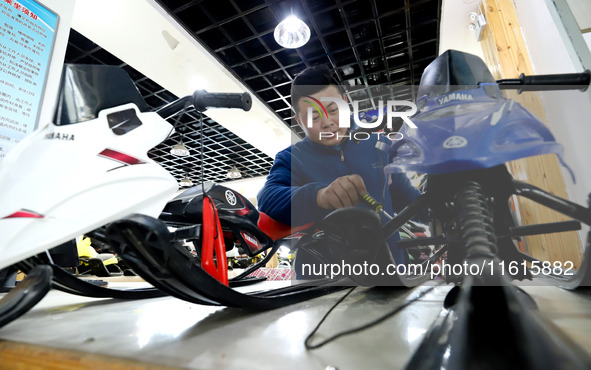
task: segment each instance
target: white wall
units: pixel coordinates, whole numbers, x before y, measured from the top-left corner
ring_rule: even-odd
[[[581,204],[586,204],[588,194],[591,190],[591,172],[588,163],[591,153],[591,88],[585,92],[545,92],[541,94],[546,110],[549,125],[558,142],[565,146],[565,161],[574,170],[576,177],[576,184],[571,181],[570,176],[564,175],[569,197],[574,201]],[[547,2],[536,0],[515,0],[516,9],[535,74],[544,74],[582,72],[583,68],[579,59],[573,55],[572,43],[565,33],[555,10],[547,6]],[[585,67],[591,69],[591,65]]]
[[[440,34],[439,55],[449,49],[458,50],[473,54],[483,58],[483,52],[474,32],[468,29],[469,17],[469,12],[477,12],[480,0],[443,0],[441,12]]]

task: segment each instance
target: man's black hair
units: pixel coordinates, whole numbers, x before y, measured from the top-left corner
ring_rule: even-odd
[[[291,85],[291,100],[293,109],[297,115],[299,113],[298,100],[305,96],[314,94],[322,90],[328,86],[333,85],[337,88],[341,95],[345,94],[343,87],[337,82],[331,70],[325,65],[319,65],[317,66],[308,67],[297,75]]]

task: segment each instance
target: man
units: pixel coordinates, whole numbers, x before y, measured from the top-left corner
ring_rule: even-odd
[[[309,67],[294,78],[291,89],[292,106],[295,111],[295,118],[306,134],[306,138],[277,154],[274,163],[263,188],[258,195],[259,210],[277,221],[294,226],[320,221],[331,212],[340,208],[363,205],[362,196],[368,193],[384,206],[384,210],[390,214],[403,208],[419,195],[419,191],[411,185],[405,174],[394,175],[389,179],[384,175],[383,168],[387,163],[388,156],[376,148],[378,135],[372,135],[366,140],[360,140],[357,144],[348,139],[348,127],[339,127],[339,110],[336,102],[324,102],[325,111],[313,109],[311,128],[308,121],[308,110],[314,100],[318,101],[322,98],[333,98],[346,99],[341,87],[334,80],[329,69],[323,66]],[[395,247],[395,241],[400,238],[397,233],[388,240],[393,257],[397,263],[406,263],[407,257],[405,252]]]

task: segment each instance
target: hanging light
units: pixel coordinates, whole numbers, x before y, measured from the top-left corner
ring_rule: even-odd
[[[176,156],[182,157],[189,156],[190,154],[189,149],[183,144],[184,134],[181,134],[181,136],[179,142],[171,148],[170,153]]]
[[[231,179],[236,179],[242,177],[241,172],[237,169],[236,165],[233,165],[231,169],[227,172],[226,176]]]
[[[183,143],[182,138],[178,143],[171,148],[170,153],[176,156],[185,157],[183,156],[188,156],[190,153],[188,149]]]
[[[186,173],[185,172],[185,177],[179,181],[179,185],[182,186],[188,187],[193,185],[193,183]]]
[[[284,47],[293,49],[298,48],[306,44],[310,38],[310,29],[305,23],[294,15],[290,15],[277,25],[274,31],[274,38],[278,44]]]

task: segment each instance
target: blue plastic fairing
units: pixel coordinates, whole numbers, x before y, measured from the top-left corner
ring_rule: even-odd
[[[411,171],[430,174],[439,174],[494,167],[513,160],[536,155],[552,153],[557,154],[563,166],[562,156],[563,150],[545,125],[515,101],[503,97],[495,85],[487,85],[465,87],[450,93],[434,96],[427,95],[416,102],[421,106],[421,111],[411,119],[418,128],[414,129],[404,124],[400,131],[404,135],[403,139],[393,143],[389,150],[392,159],[390,164],[385,168],[385,173],[397,173]],[[441,90],[433,87],[432,91]],[[566,167],[574,178],[572,171]]]

